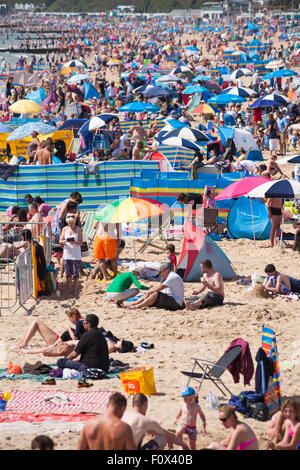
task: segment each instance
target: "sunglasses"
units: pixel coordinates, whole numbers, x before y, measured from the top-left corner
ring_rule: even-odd
[[[224,418],[219,418],[219,421],[224,422],[226,422],[228,419],[228,417]]]

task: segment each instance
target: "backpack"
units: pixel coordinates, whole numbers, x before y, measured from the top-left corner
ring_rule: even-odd
[[[81,372],[82,377],[85,379],[99,380],[104,379],[106,378],[106,374],[102,369],[94,368],[87,368],[87,369]]]

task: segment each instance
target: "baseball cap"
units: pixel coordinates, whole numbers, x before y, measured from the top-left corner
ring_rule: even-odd
[[[182,397],[190,395],[195,395],[196,393],[194,388],[192,387],[185,387],[182,391],[181,395]]]

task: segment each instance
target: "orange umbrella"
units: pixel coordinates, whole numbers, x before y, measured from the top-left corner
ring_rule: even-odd
[[[79,69],[76,67],[63,67],[60,73],[61,74],[65,76],[68,76],[74,73],[75,72],[79,72]]]

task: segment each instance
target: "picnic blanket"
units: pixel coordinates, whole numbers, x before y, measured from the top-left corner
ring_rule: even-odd
[[[54,390],[45,390],[23,391],[14,389],[11,390],[12,396],[11,400],[9,400],[6,406],[6,412],[46,414],[76,415],[82,413],[101,413],[104,411],[110,396],[115,392],[108,391],[74,392],[66,392]]]
[[[28,380],[36,382],[41,382],[45,380],[48,376],[48,375],[39,374],[35,375],[31,374],[7,374],[7,369],[0,369],[0,380]],[[106,374],[106,375],[105,379],[109,379],[114,378],[119,376],[120,370],[112,369]],[[55,377],[55,380],[66,380],[66,379],[58,377]],[[55,367],[55,363],[49,366],[51,366]]]

